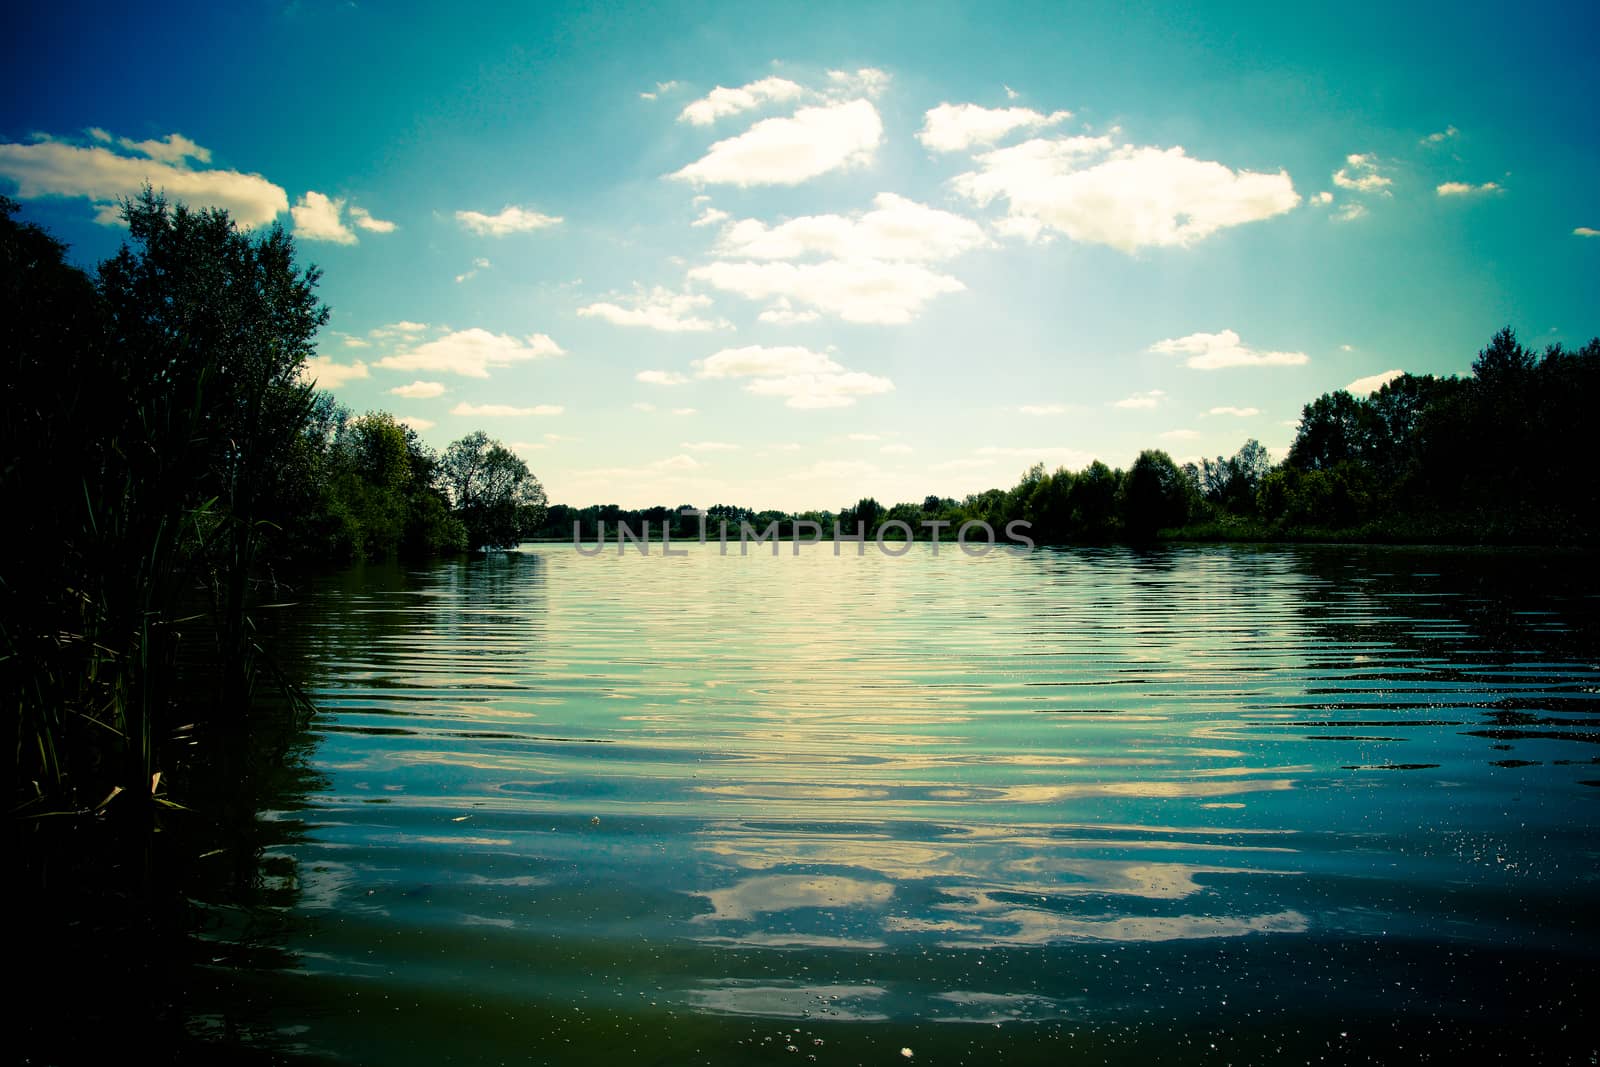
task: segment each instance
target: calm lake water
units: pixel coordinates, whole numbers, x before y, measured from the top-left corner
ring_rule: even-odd
[[[569,545],[526,545],[522,553],[413,569],[365,568],[311,584],[278,618],[280,647],[320,709],[281,789],[265,801],[256,899],[213,904],[192,1026],[236,1041],[352,1063],[411,1064],[567,1061],[841,1063],[1410,1061],[1474,1050],[1512,1058],[1593,1061],[1600,891],[1600,597],[1583,557],[1348,548],[1204,548],[1006,552],[978,558],[918,544],[902,559],[819,547],[775,558],[692,546],[686,558],[582,557]]]

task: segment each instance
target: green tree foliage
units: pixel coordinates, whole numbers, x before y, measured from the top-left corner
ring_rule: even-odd
[[[5,498],[27,502],[22,529],[39,560],[6,569],[0,622],[6,702],[16,729],[13,799],[24,811],[39,806],[86,812],[108,795],[125,796],[121,810],[146,813],[174,752],[180,603],[197,584],[210,591],[222,705],[235,707],[249,693],[257,653],[247,615],[265,534],[279,514],[283,473],[313,404],[296,379],[327,312],[315,298],[317,271],[296,267],[292,240],[278,228],[254,237],[238,232],[224,211],[190,212],[148,192],[123,206],[130,242],[91,279],[65,263],[63,247],[35,228],[14,222],[15,205],[0,203],[0,266],[6,298],[1,316],[13,373],[6,392]]]
[[[1149,450],[1140,453],[1122,481],[1119,502],[1124,534],[1134,541],[1152,540],[1160,530],[1180,526],[1188,519],[1189,486],[1181,471],[1165,451]]]
[[[545,521],[547,498],[544,489],[518,456],[479,430],[450,444],[440,463],[441,480],[456,513],[465,528],[471,548],[512,547],[539,529]]]

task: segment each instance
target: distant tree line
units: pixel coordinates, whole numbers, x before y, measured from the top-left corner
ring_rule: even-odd
[[[1178,465],[1165,450],[1144,450],[1126,471],[1096,461],[1078,471],[1034,465],[1012,487],[971,494],[960,500],[935,495],[886,507],[870,496],[834,511],[788,512],[719,505],[705,509],[707,535],[714,540],[721,521],[735,538],[742,522],[761,532],[776,522],[783,538],[792,537],[798,523],[815,523],[831,538],[835,526],[852,537],[860,526],[870,538],[888,523],[905,523],[916,538],[951,537],[968,521],[982,521],[998,532],[1014,519],[1027,520],[1033,540],[1048,544],[1139,542],[1168,539],[1314,539],[1483,543],[1587,544],[1596,541],[1600,486],[1588,471],[1586,419],[1600,407],[1600,338],[1572,351],[1553,344],[1539,354],[1521,345],[1507,326],[1479,352],[1469,377],[1402,374],[1365,398],[1335,390],[1304,406],[1292,448],[1279,464],[1257,440],[1247,440],[1234,455]],[[612,505],[577,507],[552,505],[534,536],[548,539],[597,538],[602,524],[613,540],[619,523],[659,538],[664,527],[676,541],[696,538],[702,522],[689,505],[627,509]],[[888,527],[886,538],[904,537],[899,525]]]

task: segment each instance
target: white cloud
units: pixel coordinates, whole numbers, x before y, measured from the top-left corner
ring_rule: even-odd
[[[692,407],[684,407],[672,409],[671,414],[675,416],[691,416],[697,413],[697,409]]]
[[[1151,346],[1150,352],[1187,355],[1186,367],[1205,370],[1245,366],[1276,366],[1299,365],[1310,362],[1305,353],[1256,350],[1242,344],[1239,336],[1234,330],[1224,330],[1216,334],[1196,333],[1181,338],[1162,340]]]
[[[805,373],[828,373],[844,370],[831,357],[799,346],[770,347],[753,345],[739,348],[724,349],[705,359],[693,361],[699,377],[710,379],[785,375]]]
[[[425,399],[438,397],[447,391],[444,383],[418,380],[409,384],[392,388],[387,391],[391,394],[409,399]]]
[[[798,264],[785,262],[715,262],[689,270],[688,278],[756,301],[784,298],[828,312],[850,322],[892,324],[909,322],[935,296],[964,290],[964,285],[956,279],[915,263],[834,260],[817,263]]]
[[[655,100],[660,96],[674,92],[681,87],[681,83],[675,80],[656,83],[653,91],[640,91],[639,98],[647,100]]]
[[[705,156],[674,173],[671,178],[699,183],[728,184],[744,187],[760,185],[794,185],[829,172],[869,161],[882,137],[882,122],[875,107],[865,99],[800,109],[791,117],[768,118],[757,123],[743,134],[714,143]]]
[[[891,76],[886,72],[877,68],[860,68],[854,71],[832,70],[828,72],[829,87],[832,93],[839,96],[858,96],[863,95],[875,98],[885,90],[891,80]]]
[[[690,452],[729,451],[737,450],[739,446],[731,443],[718,441],[701,441],[699,442],[680,442],[680,447]]]
[[[1367,209],[1365,205],[1357,202],[1351,202],[1343,205],[1333,216],[1336,221],[1351,221],[1367,214]]]
[[[124,149],[165,163],[181,165],[187,158],[202,163],[210,163],[212,158],[210,150],[202,147],[180,134],[173,133],[162,139],[156,140],[134,141],[128,138],[118,138],[117,143]],[[110,141],[110,134],[97,128],[90,132],[97,140]]]
[[[1326,206],[1331,205],[1334,199],[1333,194],[1329,191],[1324,190],[1313,195],[1309,199],[1309,203],[1315,206]]]
[[[875,196],[873,210],[852,217],[834,214],[793,218],[771,227],[756,219],[745,219],[724,230],[717,248],[722,255],[765,260],[788,260],[814,255],[836,258],[926,262],[944,260],[989,243],[980,225],[962,216],[935,209],[886,191]]]
[[[645,370],[638,372],[635,376],[635,380],[647,384],[664,385],[668,386],[682,384],[688,380],[684,375],[674,372],[659,370]]]
[[[551,416],[561,415],[565,410],[561,405],[538,405],[523,407],[504,404],[482,404],[478,405],[462,402],[451,409],[451,415],[480,417]]]
[[[680,113],[679,121],[701,126],[710,125],[720,118],[757,108],[766,103],[794,100],[806,94],[806,90],[795,82],[777,77],[768,77],[737,88],[716,87],[709,94],[686,105]]]
[[[811,409],[851,406],[860,397],[887,393],[894,389],[889,378],[847,370],[827,355],[796,346],[769,347],[747,346],[742,348],[726,349],[695,363],[700,377],[710,379],[751,378],[746,390],[756,395],[783,397],[790,408]]]
[[[478,257],[473,260],[473,264],[472,268],[454,277],[457,283],[462,283],[474,277],[482,270],[486,270],[492,267],[491,261],[483,257]]]
[[[468,377],[488,378],[490,369],[563,354],[563,350],[548,336],[537,333],[521,339],[505,334],[495,334],[480,327],[450,333],[436,339],[378,360],[376,366],[393,370],[446,372]]]
[[[1249,417],[1259,415],[1261,410],[1254,407],[1218,406],[1210,409],[1206,414],[1212,416],[1222,416]]]
[[[352,220],[356,226],[369,232],[380,233],[390,233],[396,230],[397,226],[394,222],[374,217],[367,209],[352,205],[350,212]]]
[[[1571,234],[1582,237],[1593,237],[1600,236],[1600,229],[1583,226],[1578,226],[1572,232]]]
[[[509,205],[494,215],[460,209],[454,216],[469,230],[479,235],[500,237],[515,233],[532,231],[557,225],[563,221],[562,217],[545,215],[519,206]]]
[[[437,423],[432,420],[414,416],[405,416],[397,419],[396,421],[401,424],[409,427],[419,433],[423,432],[434,427]]]
[[[926,112],[924,126],[917,136],[924,146],[940,152],[964,151],[976,145],[990,145],[1018,129],[1038,130],[1057,124],[1071,117],[1071,113],[1064,110],[1046,114],[1025,107],[987,108],[978,105],[942,103]]]
[[[1502,187],[1498,183],[1490,181],[1477,185],[1460,182],[1447,182],[1440,184],[1436,187],[1436,194],[1441,197],[1466,196],[1493,193],[1502,191]]]
[[[428,324],[406,320],[402,320],[369,331],[369,336],[375,338],[390,338],[400,336],[407,336],[425,332],[428,328]]]
[[[1388,196],[1388,187],[1392,185],[1392,179],[1380,173],[1376,156],[1372,154],[1351,153],[1346,158],[1346,165],[1332,175],[1332,181],[1339,187],[1363,193],[1383,192]]]
[[[209,160],[211,153],[174,133],[164,141],[139,143],[180,145],[165,154],[184,153],[174,160],[120,154],[105,145],[79,146],[47,138],[30,144],[0,143],[0,175],[17,182],[17,197],[30,200],[48,196],[85,197],[95,204],[98,221],[117,225],[121,219],[115,201],[138,196],[146,183],[192,208],[223,208],[239,226],[246,229],[268,224],[290,207],[285,190],[260,175],[220,169],[191,169],[183,159]]]
[[[1420,140],[1418,144],[1429,145],[1437,145],[1451,139],[1455,138],[1459,132],[1452,124],[1444,130],[1429,134]]]
[[[1346,387],[1346,391],[1355,396],[1365,396],[1380,390],[1388,383],[1404,375],[1404,371],[1400,369],[1392,369],[1375,374],[1359,378],[1353,381]]]
[[[910,455],[915,453],[915,449],[909,445],[898,443],[883,445],[879,450],[881,454],[890,455]]]
[[[816,321],[820,316],[820,312],[795,310],[788,299],[780,297],[772,306],[759,313],[757,321],[778,325],[792,325]]]
[[[725,221],[731,217],[730,213],[710,206],[705,206],[700,214],[690,225],[694,227],[704,227],[718,224]]]
[[[1111,404],[1115,407],[1125,409],[1152,409],[1158,406],[1165,395],[1163,390],[1156,389],[1145,392],[1137,392]]]
[[[1054,230],[1076,241],[1102,244],[1130,253],[1145,247],[1186,246],[1228,227],[1269,218],[1293,209],[1301,201],[1286,171],[1274,174],[1232,170],[1221,163],[1192,159],[1179,147],[1165,149],[1127,145],[1114,149],[1106,136],[1032,140],[977,156],[978,170],[960,175],[952,182],[956,190],[981,205],[1004,198],[1009,213],[997,226],[1003,232],[1036,241]]]
[[[340,217],[345,201],[341,198],[335,199],[314,191],[307,191],[291,209],[296,237],[306,240],[326,241],[341,244],[356,244],[358,239],[355,233],[344,225]]]
[[[306,383],[315,382],[319,388],[330,389],[338,388],[352,380],[369,378],[369,366],[359,359],[351,364],[339,364],[329,356],[316,355],[307,360],[299,375],[300,381]]]
[[[583,317],[597,317],[618,326],[644,327],[663,332],[701,332],[727,328],[731,325],[724,320],[701,317],[694,312],[713,303],[711,298],[700,294],[676,293],[661,286],[651,290],[635,292],[627,308],[615,302],[599,302],[580,308],[577,313]]]

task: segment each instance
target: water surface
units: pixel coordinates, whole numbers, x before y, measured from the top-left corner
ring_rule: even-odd
[[[570,545],[535,545],[513,555],[409,569],[366,568],[311,584],[278,621],[280,643],[319,708],[299,789],[273,801],[261,871],[266,904],[215,910],[212,995],[196,999],[196,1024],[307,1055],[357,1063],[538,1062],[617,1056],[640,1062],[912,1062],[1416,1060],[1466,1049],[1548,1060],[1593,1054],[1593,1016],[1580,992],[1595,976],[1600,713],[1596,588],[1580,557],[1405,550],[1188,548],[967,555],[919,544],[901,559],[822,546],[785,554],[581,557]]]

